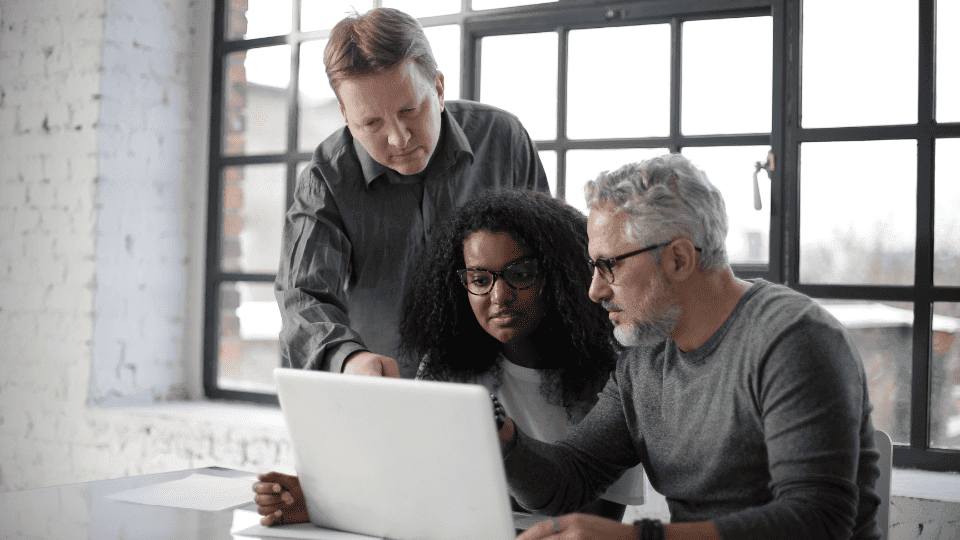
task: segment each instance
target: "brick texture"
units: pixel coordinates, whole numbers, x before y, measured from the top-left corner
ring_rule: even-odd
[[[203,398],[199,391],[204,237],[205,161],[209,92],[210,2],[145,0],[3,0],[0,4],[0,448],[0,491],[215,465],[255,471],[292,469],[291,447],[276,410],[250,406],[168,405],[134,409],[113,406]],[[956,538],[959,504],[893,497],[890,538]],[[666,517],[664,504],[650,492],[649,506],[631,508],[628,517]],[[39,537],[77,536],[39,523],[30,523]],[[239,206],[244,196],[228,180],[225,198],[228,208]],[[242,34],[246,19],[237,15],[229,20],[233,32]],[[85,508],[82,501],[59,501],[66,511]],[[246,10],[245,0],[230,2],[238,13]],[[245,97],[229,95],[239,111]],[[239,77],[242,66],[231,66],[231,76]],[[227,149],[244,144],[228,137]],[[243,117],[236,114],[230,119],[242,128]],[[76,514],[76,524],[91,518]]]
[[[271,469],[290,470],[289,444],[276,410],[227,407],[233,414],[212,414],[206,409],[175,415],[103,407],[200,398],[199,380],[205,197],[211,15],[209,2],[4,0],[0,5],[0,213],[0,491],[213,465],[259,471]],[[273,419],[251,426],[251,413]]]

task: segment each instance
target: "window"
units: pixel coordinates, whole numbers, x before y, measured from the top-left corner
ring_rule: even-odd
[[[818,299],[847,326],[860,350],[868,376],[876,426],[890,434],[896,446],[895,465],[936,470],[960,471],[960,358],[955,338],[960,336],[960,312],[957,308],[960,261],[960,197],[955,152],[960,149],[958,107],[960,76],[956,68],[960,42],[948,31],[936,31],[960,23],[960,11],[953,3],[916,0],[879,5],[861,0],[838,3],[821,0],[805,0],[801,7],[792,4],[785,15],[787,28],[803,28],[802,38],[794,32],[787,46],[800,52],[800,61],[788,66],[785,102],[800,103],[796,111],[785,111],[788,145],[782,158],[785,198],[784,243],[793,247],[785,251],[784,272],[786,284]]]
[[[957,3],[911,0],[878,7],[865,0],[832,3],[827,0],[709,0],[694,2],[615,2],[571,0],[218,0],[212,104],[204,378],[210,397],[276,402],[270,371],[278,364],[279,313],[272,295],[283,215],[295,180],[318,143],[344,124],[322,68],[322,52],[331,27],[347,12],[383,5],[404,10],[421,19],[445,77],[447,99],[461,97],[497,105],[518,115],[536,142],[554,194],[584,210],[582,185],[599,172],[666,152],[681,152],[703,168],[724,194],[731,223],[727,248],[737,276],[781,282],[817,299],[847,327],[860,351],[869,382],[875,423],[894,437],[896,466],[960,472],[960,209],[960,37],[938,29],[960,26]]]

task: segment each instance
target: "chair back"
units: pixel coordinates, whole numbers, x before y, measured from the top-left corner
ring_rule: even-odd
[[[876,486],[876,492],[880,500],[877,517],[879,527],[880,527],[882,540],[887,540],[889,527],[889,515],[892,467],[892,442],[890,436],[886,433],[880,430],[875,430],[875,437],[876,445],[880,455],[878,466],[880,470],[880,474]]]

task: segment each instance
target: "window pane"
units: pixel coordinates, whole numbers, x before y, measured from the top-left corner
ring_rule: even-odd
[[[942,1],[936,3],[937,18],[936,47],[936,117],[939,122],[960,122],[960,34],[956,30],[960,25],[960,2],[954,1],[950,2]]]
[[[520,6],[556,2],[559,0],[472,0],[472,10],[480,10]]]
[[[221,270],[229,272],[258,273],[273,273],[277,271],[280,258],[280,243],[285,203],[285,166],[280,164],[227,167],[223,175],[221,246]]]
[[[908,444],[910,428],[913,321],[913,303],[884,303],[868,301],[821,300],[821,304],[846,327],[856,345],[863,361],[871,402],[874,407],[872,418],[875,427],[888,433],[895,443]]]
[[[290,67],[290,49],[288,45],[282,45],[232,53],[226,57],[227,80],[225,86],[223,140],[223,153],[228,155],[275,153],[286,150],[288,102],[287,95]]]
[[[275,367],[280,367],[280,361],[278,337],[281,325],[280,313],[273,295],[272,283],[241,283],[221,283],[219,299],[220,309],[220,343],[217,384],[221,389],[275,393],[272,372]]]
[[[681,153],[706,172],[709,179],[720,191],[723,196],[727,212],[729,228],[726,243],[729,262],[733,264],[767,264],[769,260],[770,203],[770,179],[762,169],[757,176],[761,200],[761,210],[755,210],[754,203],[753,174],[756,162],[764,163],[771,148],[764,146],[745,146],[741,147],[687,147]]]
[[[806,283],[911,285],[914,281],[914,265],[916,222],[916,141],[893,141],[803,143],[800,152],[800,280]]]
[[[615,170],[628,163],[638,162],[669,152],[664,148],[634,148],[632,149],[613,149],[571,150],[566,153],[566,183],[564,199],[571,205],[588,215],[583,189],[587,181],[593,180],[602,172]]]
[[[292,0],[248,0],[244,2],[225,2],[227,26],[225,34],[228,40],[249,39],[287,34],[291,31],[292,13]]]
[[[574,30],[569,33],[568,50],[569,55],[567,129],[568,136],[576,139],[669,136],[670,106],[670,27],[666,24],[642,26]],[[643,69],[623,69],[623,57],[611,51],[643,51]]]
[[[931,446],[938,448],[960,449],[960,338],[960,303],[935,303],[933,307],[932,331],[931,400]]]
[[[557,175],[557,153],[554,151],[539,151],[538,154],[547,177],[550,192],[553,196],[557,197],[557,185],[556,181]]]
[[[417,18],[458,13],[461,7],[461,0],[383,0],[382,6],[392,8],[398,9],[412,16]]]
[[[299,71],[299,122],[298,147],[303,151],[312,151],[331,134],[345,125],[335,94],[329,84],[323,65],[323,52],[328,40],[302,43]]]
[[[681,131],[685,134],[767,133],[771,131],[772,113],[772,17],[755,17],[687,22],[683,24]]]
[[[481,80],[480,101],[506,110],[518,116],[533,140],[554,139],[556,135],[557,79],[557,33],[544,33],[486,37],[481,39]]]
[[[427,27],[423,30],[429,42],[436,61],[440,70],[444,76],[444,96],[446,100],[460,99],[460,27],[455,25]]]
[[[941,139],[936,141],[935,178],[935,228],[934,237],[935,241],[934,278],[935,285],[948,286],[960,286],[960,139]]]
[[[301,31],[327,30],[332,29],[337,23],[353,12],[363,13],[373,7],[373,0],[302,0],[301,9]]]
[[[918,0],[887,1],[881,5],[871,0],[851,0],[840,2],[829,0],[805,0],[803,4],[802,77],[802,104],[801,115],[803,128],[916,123],[917,119]]]

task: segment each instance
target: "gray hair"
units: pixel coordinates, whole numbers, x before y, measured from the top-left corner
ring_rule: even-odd
[[[588,207],[592,210],[603,205],[614,213],[628,212],[626,236],[637,245],[670,241],[680,237],[686,238],[702,249],[698,259],[698,268],[705,273],[728,267],[725,239],[728,231],[727,215],[722,194],[708,179],[705,173],[680,154],[667,154],[638,163],[627,164],[612,172],[604,171],[584,187]],[[659,263],[659,251],[655,256]]]

